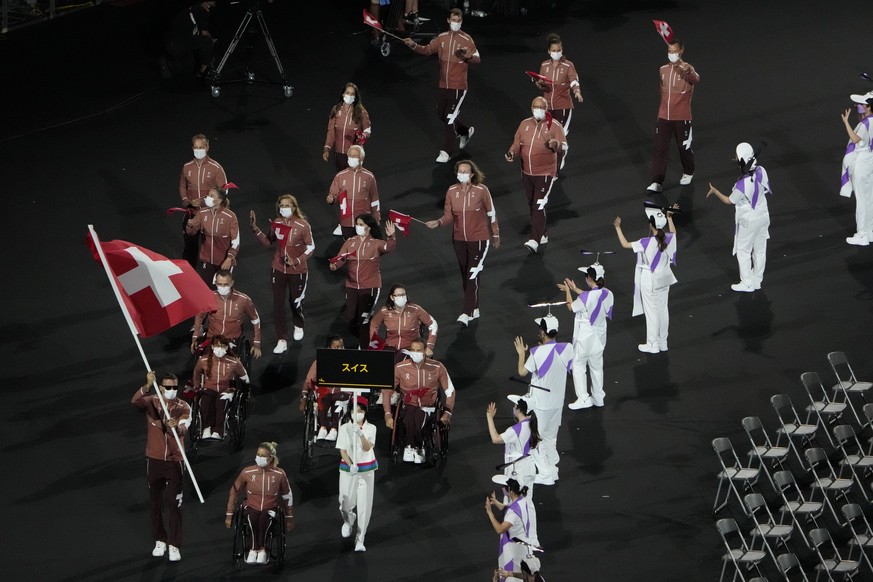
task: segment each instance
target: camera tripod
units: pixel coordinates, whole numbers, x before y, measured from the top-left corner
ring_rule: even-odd
[[[281,85],[285,97],[292,97],[294,87],[289,84],[282,64],[277,52],[260,6],[260,0],[251,0],[251,3],[233,38],[213,74],[210,81],[212,97],[220,97],[222,85],[242,83],[252,84],[256,83],[274,85]],[[281,81],[272,81],[257,78],[252,68],[251,60],[253,47],[253,37],[255,33],[253,18],[256,18],[270,53],[281,77]],[[234,80],[222,81],[221,75],[229,58],[233,53],[242,37],[247,32],[250,38],[246,48],[245,69],[242,77]]]

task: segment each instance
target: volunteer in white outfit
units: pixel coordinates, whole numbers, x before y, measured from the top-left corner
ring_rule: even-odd
[[[586,284],[589,290],[583,292],[571,279],[567,278],[556,286],[565,293],[568,309],[575,314],[573,337],[574,356],[572,369],[576,400],[568,405],[569,409],[576,410],[604,405],[605,393],[603,387],[603,355],[607,340],[607,318],[612,319],[614,296],[604,285],[605,270],[603,266],[596,262],[590,266],[577,269],[586,274]],[[588,372],[591,376],[591,393],[588,392]],[[571,291],[579,294],[574,301]]]
[[[350,537],[357,521],[357,528],[355,552],[366,552],[364,540],[372,513],[374,486],[374,474],[378,467],[374,449],[376,438],[376,427],[366,421],[367,399],[360,395],[357,399],[352,421],[340,426],[336,447],[340,450],[341,460],[339,468],[339,507],[343,520],[341,534],[344,539]]]
[[[522,378],[530,373],[532,387],[525,397],[529,402],[533,410],[540,441],[532,453],[535,461],[537,472],[535,483],[552,486],[559,477],[557,464],[560,460],[556,447],[566,389],[567,376],[574,360],[574,348],[570,343],[556,342],[559,324],[557,318],[551,314],[534,320],[539,326],[539,345],[530,349],[530,355],[526,356],[528,348],[519,336],[515,338],[514,344],[518,357],[517,371]],[[509,397],[515,401],[515,397]]]
[[[854,190],[856,201],[856,233],[845,240],[849,244],[859,246],[868,246],[873,238],[873,129],[871,125],[871,107],[873,107],[873,90],[863,95],[853,94],[851,98],[856,105],[860,121],[853,130],[848,121],[851,110],[848,109],[841,115],[850,140],[847,146],[843,160],[840,195],[849,198]]]
[[[499,543],[498,568],[510,573],[515,572],[521,569],[521,564],[528,552],[527,548],[524,544],[511,542],[513,538],[535,545],[540,545],[536,539],[535,527],[532,523],[530,517],[533,510],[533,503],[527,497],[528,487],[520,485],[517,480],[500,476],[495,476],[494,481],[505,485],[503,489],[505,503],[498,502],[494,492],[485,500],[485,509],[493,528],[500,537]],[[499,522],[492,511],[495,506],[499,509],[504,510],[503,520]],[[506,578],[507,581],[522,582],[521,578],[511,576]]]
[[[738,292],[753,292],[761,288],[766,261],[766,252],[770,221],[767,198],[771,192],[768,175],[765,169],[757,164],[757,160],[751,144],[743,142],[736,147],[736,160],[740,167],[741,177],[734,185],[730,196],[726,196],[711,184],[707,196],[714,194],[725,204],[733,204],[735,208],[735,231],[733,253],[737,258],[739,266],[740,282],[731,285],[731,289]]]
[[[653,208],[646,208],[651,236],[643,238],[632,243],[627,240],[622,230],[620,216],[614,219],[614,224],[619,241],[623,248],[632,249],[637,255],[637,262],[635,271],[633,316],[645,315],[647,334],[646,343],[638,345],[640,352],[655,353],[668,350],[668,342],[669,314],[668,309],[669,287],[677,282],[670,268],[670,263],[676,262],[676,236],[671,212]],[[670,232],[663,232],[666,226]]]
[[[516,479],[528,489],[527,497],[532,499],[536,467],[533,454],[541,439],[538,430],[538,423],[529,398],[525,396],[509,395],[508,399],[513,402],[513,419],[517,422],[501,433],[497,432],[494,422],[494,417],[496,413],[496,403],[491,402],[486,410],[486,417],[492,444],[504,444],[504,476]]]

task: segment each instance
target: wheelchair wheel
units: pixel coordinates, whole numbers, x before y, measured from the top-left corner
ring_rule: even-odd
[[[227,425],[226,434],[228,438],[228,444],[232,452],[237,452],[243,448],[247,416],[247,408],[248,394],[245,389],[237,390],[227,413],[226,420]]]
[[[308,400],[304,412],[303,443],[300,465],[300,472],[304,473],[308,471],[310,467],[315,442],[317,418],[316,413],[316,409],[318,405],[316,397]]]
[[[202,424],[200,400],[200,396],[198,393],[194,398],[191,407],[191,422],[188,433],[188,439],[191,452],[196,455],[202,435]]]
[[[392,463],[397,463],[402,460],[403,448],[404,448],[402,444],[405,439],[405,433],[401,423],[403,404],[402,400],[396,405],[394,416],[394,428],[392,429],[392,433],[390,451]]]
[[[252,344],[250,340],[245,336],[241,336],[240,344],[237,349],[237,355],[247,372],[251,373],[252,356],[251,352]]]
[[[267,534],[266,547],[269,548],[269,552],[272,574],[278,574],[282,570],[284,566],[286,546],[286,534],[285,521],[280,509],[277,509],[277,514]]]
[[[242,569],[245,563],[245,557],[250,548],[247,545],[247,539],[252,538],[248,533],[248,524],[243,518],[243,509],[240,505],[235,512],[233,518],[233,528],[234,532],[232,562],[235,568],[239,570]]]

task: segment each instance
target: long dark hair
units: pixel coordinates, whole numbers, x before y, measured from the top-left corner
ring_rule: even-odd
[[[349,82],[344,85],[343,95],[347,88],[352,87],[355,92],[355,98],[352,111],[352,119],[357,124],[361,124],[363,120],[363,114],[365,110],[363,105],[360,91],[356,84],[351,82]],[[331,118],[335,117],[344,104],[342,95],[333,107],[330,114]]]
[[[507,481],[507,486],[508,490],[518,495],[526,496],[529,489],[528,486],[521,487],[519,482],[516,479],[510,478]]]
[[[655,230],[655,237],[660,251],[663,252],[665,251],[667,247],[666,236],[664,230],[655,226],[655,219],[652,215],[649,219],[649,223],[651,227]]]
[[[385,306],[391,309],[395,308],[394,300],[393,299],[393,295],[397,289],[401,288],[406,289],[406,285],[399,283],[394,283],[390,288],[386,302]]]
[[[533,410],[528,411],[528,405],[526,400],[520,399],[516,405],[516,406],[525,416],[529,418],[529,426],[531,433],[531,448],[535,448],[542,439],[541,438],[538,431],[538,422],[536,414]]]
[[[371,214],[367,213],[363,213],[356,216],[356,221],[360,219],[362,221],[370,228],[370,234],[373,238],[378,239],[383,239],[382,233],[378,222]]]

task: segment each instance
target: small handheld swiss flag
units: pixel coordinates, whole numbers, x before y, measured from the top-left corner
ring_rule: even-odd
[[[552,80],[538,73],[531,71],[524,71],[532,80],[542,82],[548,84],[553,84]]]
[[[659,34],[668,46],[673,40],[674,36],[673,31],[669,25],[666,21],[656,20],[652,20],[654,25]]]
[[[382,30],[382,27],[379,21],[375,18],[365,9],[363,9],[363,24],[370,26],[379,30]]]
[[[381,337],[374,332],[367,347],[371,350],[384,350],[385,344]]]
[[[330,263],[336,263],[340,261],[356,255],[356,249],[347,253],[344,253],[331,258],[329,260]]]
[[[348,199],[348,195],[347,190],[343,190],[337,197],[337,200],[339,204],[340,214],[341,218],[350,218],[352,215],[352,209]]]
[[[412,218],[411,216],[393,210],[389,210],[389,220],[395,224],[397,229],[399,229],[405,238],[409,235],[410,225]]]
[[[277,240],[286,242],[292,230],[291,226],[285,224],[278,220],[273,220],[271,224],[274,234]]]

